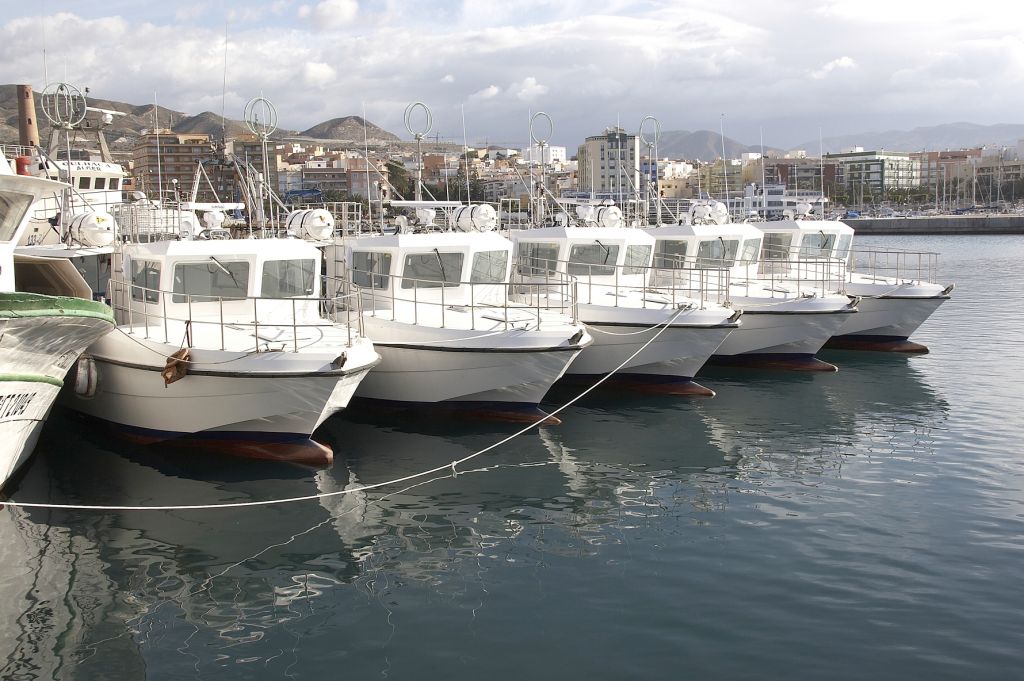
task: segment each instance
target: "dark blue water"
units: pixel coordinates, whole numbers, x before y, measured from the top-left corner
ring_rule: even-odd
[[[924,357],[828,352],[841,371],[827,376],[714,371],[700,381],[719,392],[713,400],[600,394],[566,411],[563,425],[541,428],[465,465],[462,473],[310,502],[235,510],[97,513],[6,508],[0,515],[0,677],[24,679],[341,679],[623,679],[644,678],[1019,679],[1024,641],[1024,470],[1021,453],[1024,364],[1024,237],[880,238],[872,243],[943,252],[942,280],[957,282],[957,291],[914,338],[933,349]],[[324,435],[337,451],[334,468],[319,472],[275,464],[177,457],[115,443],[66,414],[55,416],[14,499],[112,504],[213,503],[330,492],[404,476],[469,454],[516,430],[513,426],[403,420],[353,412],[331,421]]]

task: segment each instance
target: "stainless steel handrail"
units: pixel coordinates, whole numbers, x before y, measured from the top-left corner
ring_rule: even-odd
[[[125,333],[137,333],[135,321],[138,314],[143,315],[142,333],[145,339],[154,338],[151,330],[163,328],[163,343],[177,343],[180,339],[171,338],[169,322],[180,322],[192,328],[204,325],[213,325],[219,328],[221,351],[226,349],[225,328],[239,329],[252,328],[254,340],[253,351],[260,352],[259,326],[292,327],[293,352],[299,352],[298,333],[299,328],[318,328],[327,323],[343,325],[346,329],[346,346],[351,347],[355,338],[365,337],[362,321],[362,302],[357,292],[338,296],[313,298],[309,297],[286,298],[258,297],[231,298],[195,295],[144,287],[113,278],[110,283],[111,303],[116,320]],[[280,303],[290,301],[290,318],[275,320],[265,319],[261,321],[259,314],[259,300]],[[224,304],[252,302],[252,320],[225,316]],[[184,299],[184,315],[168,313],[167,295]],[[215,319],[204,316],[197,319],[195,306],[217,303]],[[299,301],[317,306],[317,314],[300,313]],[[153,310],[157,303],[148,299],[152,293],[159,297],[159,311]],[[152,317],[160,316],[154,325]]]

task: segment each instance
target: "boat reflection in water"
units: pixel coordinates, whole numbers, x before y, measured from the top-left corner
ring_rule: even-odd
[[[350,660],[355,678],[382,671],[408,647],[443,645],[443,635],[481,625],[476,612],[489,604],[509,616],[508,598],[538,599],[537,591],[586,588],[570,578],[587,559],[603,565],[630,560],[631,546],[737,520],[746,523],[780,513],[792,491],[840,483],[843,464],[854,456],[931,455],[934,429],[942,425],[949,407],[915,365],[920,358],[848,354],[834,357],[844,368],[839,374],[756,375],[715,371],[718,398],[697,402],[665,396],[591,396],[562,413],[563,425],[540,427],[451,471],[402,483],[299,503],[223,510],[95,513],[7,507],[0,511],[0,594],[8,608],[0,633],[0,676],[7,678],[71,678],[111,672],[130,679],[157,668],[166,678],[214,673],[241,678],[256,667],[264,676],[323,672]],[[152,458],[89,439],[89,433],[66,415],[45,437],[34,463],[11,492],[15,500],[112,504],[210,504],[326,493],[392,480],[465,457],[518,430],[512,424],[476,423],[458,429],[428,421],[394,424],[382,416],[353,412],[333,417],[319,433],[337,452],[333,467],[317,471],[276,461],[238,466]],[[758,494],[757,504],[737,503],[739,494]],[[438,627],[422,627],[424,617],[437,618]]]

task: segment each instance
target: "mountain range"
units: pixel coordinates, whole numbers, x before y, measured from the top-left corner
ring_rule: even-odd
[[[826,152],[837,152],[849,147],[858,146],[871,150],[913,151],[955,149],[986,145],[1013,146],[1024,137],[1024,124],[981,125],[965,122],[878,132],[866,132],[825,138],[820,142]],[[131,151],[143,129],[166,126],[179,133],[206,133],[218,139],[223,128],[229,138],[250,132],[243,121],[231,119],[222,120],[220,115],[207,111],[194,115],[148,104],[140,105],[89,97],[89,106],[120,112],[106,130],[108,143],[114,150]],[[364,129],[370,145],[400,141],[398,136],[358,116],[342,116],[325,121],[303,131],[279,130],[272,135],[273,139],[304,138],[327,142],[364,143]],[[722,156],[722,136],[716,132],[705,130],[689,131],[662,131],[657,153],[662,157],[711,160]],[[0,85],[0,143],[18,143],[16,85]],[[750,145],[725,137],[726,156],[734,159],[744,152],[761,152],[761,145]],[[37,118],[40,122],[40,133],[44,141],[48,138],[49,126],[41,110],[41,96],[36,92]],[[819,141],[815,139],[790,148],[803,149],[813,155],[817,153]],[[779,148],[765,147],[766,152],[779,152]]]
[[[114,150],[128,151],[133,147],[144,129],[169,128],[177,133],[191,134],[205,133],[219,139],[223,130],[229,138],[251,133],[243,121],[222,118],[219,114],[207,111],[194,115],[148,104],[137,105],[111,100],[88,97],[90,107],[123,113],[114,117],[112,123],[104,129],[108,143]],[[330,119],[304,131],[278,129],[271,137],[277,139],[297,137],[337,142],[364,143],[364,120],[356,115]],[[17,90],[14,84],[0,85],[0,143],[18,144],[18,125]],[[400,140],[397,136],[367,121],[365,125],[366,136],[372,145]],[[40,135],[44,144],[49,136],[50,125],[42,110],[40,92],[35,94],[36,114]]]

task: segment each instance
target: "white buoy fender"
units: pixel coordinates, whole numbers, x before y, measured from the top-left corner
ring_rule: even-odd
[[[497,222],[497,214],[494,208],[487,204],[460,207],[451,213],[450,226],[463,232],[476,231],[484,232],[495,229]]]
[[[286,230],[291,233],[302,238],[306,238],[319,241],[328,240],[332,236],[335,226],[334,216],[324,208],[304,209],[290,212],[286,221]]]
[[[74,380],[74,389],[75,395],[83,399],[92,399],[96,395],[99,385],[99,374],[95,361],[91,356],[83,354],[77,361],[75,365]]]
[[[96,211],[77,214],[72,217],[69,224],[69,228],[73,239],[86,246],[95,247],[109,246],[114,241],[116,233],[116,223],[114,219],[108,212]]]

